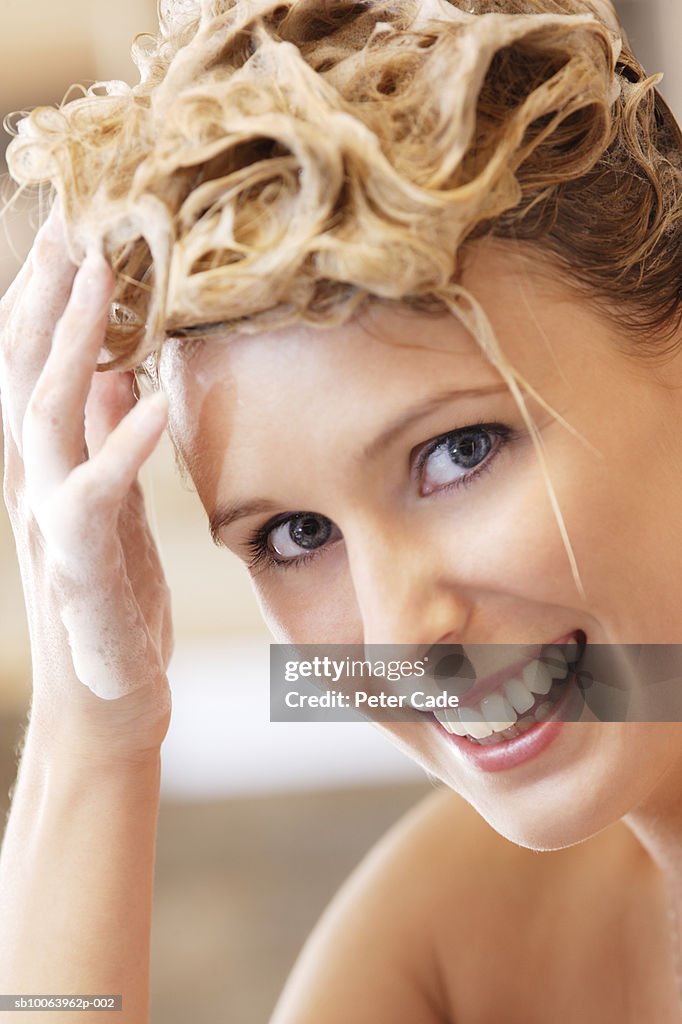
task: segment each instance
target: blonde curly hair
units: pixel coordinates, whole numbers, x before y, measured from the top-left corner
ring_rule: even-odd
[[[608,0],[160,0],[158,34],[136,38],[133,50],[140,83],[102,82],[58,108],[39,107],[20,120],[8,151],[9,172],[21,187],[46,183],[57,192],[64,210],[72,259],[80,264],[88,247],[98,246],[110,260],[118,279],[106,342],[114,367],[133,367],[157,353],[168,335],[203,335],[215,326],[223,332],[252,333],[300,321],[321,326],[347,323],[367,302],[396,303],[427,312],[453,312],[470,329],[525,409],[520,379],[507,364],[482,309],[459,282],[468,248],[483,236],[532,244],[580,295],[641,340],[640,351],[657,353],[678,327],[682,301],[682,141],[678,126],[656,88],[661,74],[648,76],[632,52]],[[579,578],[550,483],[550,493],[579,587]]]

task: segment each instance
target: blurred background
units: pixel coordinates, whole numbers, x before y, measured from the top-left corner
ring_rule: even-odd
[[[433,788],[423,774],[366,724],[269,723],[268,635],[260,619],[247,575],[234,558],[211,545],[198,499],[177,475],[168,443],[162,444],[143,475],[148,507],[174,598],[176,652],[171,669],[175,715],[164,748],[153,942],[153,1023],[178,1024],[197,1018],[205,1024],[228,1020],[259,1024],[267,1019],[300,945],[338,885],[388,825]],[[156,27],[154,0],[118,0],[115,7],[100,0],[0,0],[0,110],[4,113],[62,100],[71,84],[106,79],[136,80],[128,48],[135,33]],[[9,524],[3,507],[0,516],[0,828],[4,818],[30,692],[29,650],[21,590]],[[624,0],[615,4],[636,51],[649,72],[665,71],[661,90],[682,120],[682,3],[678,0]],[[5,290],[29,249],[37,215],[30,202],[21,202],[9,212],[0,230],[0,294]],[[4,173],[4,137],[0,142],[0,173]]]

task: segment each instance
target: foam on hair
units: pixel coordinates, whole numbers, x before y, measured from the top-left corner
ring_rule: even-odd
[[[451,2],[444,0],[392,0],[371,3],[253,0],[166,0],[161,4],[159,34],[137,38],[133,52],[141,80],[132,88],[120,82],[99,83],[58,109],[39,107],[21,122],[7,153],[11,175],[21,184],[51,183],[62,200],[72,258],[79,264],[89,246],[101,247],[117,272],[116,304],[106,343],[118,366],[138,365],[171,332],[217,322],[228,330],[253,332],[298,320],[320,324],[343,323],[367,295],[399,301],[424,296],[446,299],[459,270],[462,244],[475,228],[521,206],[530,208],[543,188],[580,178],[596,163],[611,139],[611,110],[624,86],[615,69],[623,42],[605,1]],[[524,87],[482,110],[478,97],[500,57],[525,60],[529,68]]]
[[[72,259],[78,264],[93,245],[110,259],[118,281],[105,343],[113,359],[100,369],[136,367],[156,357],[167,335],[200,335],[216,325],[222,333],[254,333],[300,321],[322,327],[347,323],[369,301],[457,315],[508,383],[533,439],[578,590],[584,594],[537,430],[525,406],[526,393],[548,406],[508,363],[481,305],[459,284],[468,248],[484,237],[507,239],[539,249],[545,266],[618,323],[620,334],[639,333],[641,351],[660,352],[660,332],[676,328],[682,308],[682,139],[678,125],[655,87],[662,75],[648,76],[631,51],[609,0],[159,0],[159,33],[137,38],[132,52],[141,78],[132,88],[121,82],[99,82],[59,108],[38,107],[22,119],[7,152],[10,172],[21,188],[46,185],[60,195]]]

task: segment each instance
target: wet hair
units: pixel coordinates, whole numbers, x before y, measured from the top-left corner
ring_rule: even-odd
[[[253,333],[299,321],[324,327],[348,322],[370,303],[381,303],[459,317],[506,379],[523,408],[522,380],[505,359],[483,310],[460,283],[468,252],[483,239],[504,240],[541,257],[539,263],[636,340],[638,353],[658,355],[675,339],[682,311],[682,136],[657,87],[661,74],[648,75],[630,48],[609,0],[288,0],[160,0],[158,34],[137,37],[133,51],[140,83],[100,82],[59,108],[39,107],[20,120],[7,153],[10,172],[20,186],[46,185],[58,193],[64,210],[72,259],[79,264],[89,246],[101,248],[115,269],[117,283],[106,341],[114,367],[132,367],[158,352],[166,336],[200,336],[216,325],[222,332]]]

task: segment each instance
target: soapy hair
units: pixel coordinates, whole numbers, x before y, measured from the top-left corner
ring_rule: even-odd
[[[524,392],[541,400],[507,362],[482,308],[460,282],[468,251],[482,238],[507,240],[541,255],[541,264],[638,341],[638,352],[659,354],[677,331],[682,303],[682,140],[675,120],[655,87],[663,76],[647,74],[632,52],[609,0],[287,0],[160,0],[158,34],[137,37],[133,51],[140,83],[100,82],[58,108],[39,107],[19,121],[8,150],[9,171],[20,186],[47,185],[61,197],[72,259],[80,264],[88,247],[99,246],[115,268],[116,288],[106,340],[112,367],[133,367],[156,357],[166,336],[200,336],[217,327],[223,334],[259,332],[301,322],[322,327],[345,324],[370,303],[405,305],[424,313],[456,314],[507,380],[524,414],[546,472],[541,441],[525,409]],[[580,591],[579,577],[550,480],[547,486]]]

